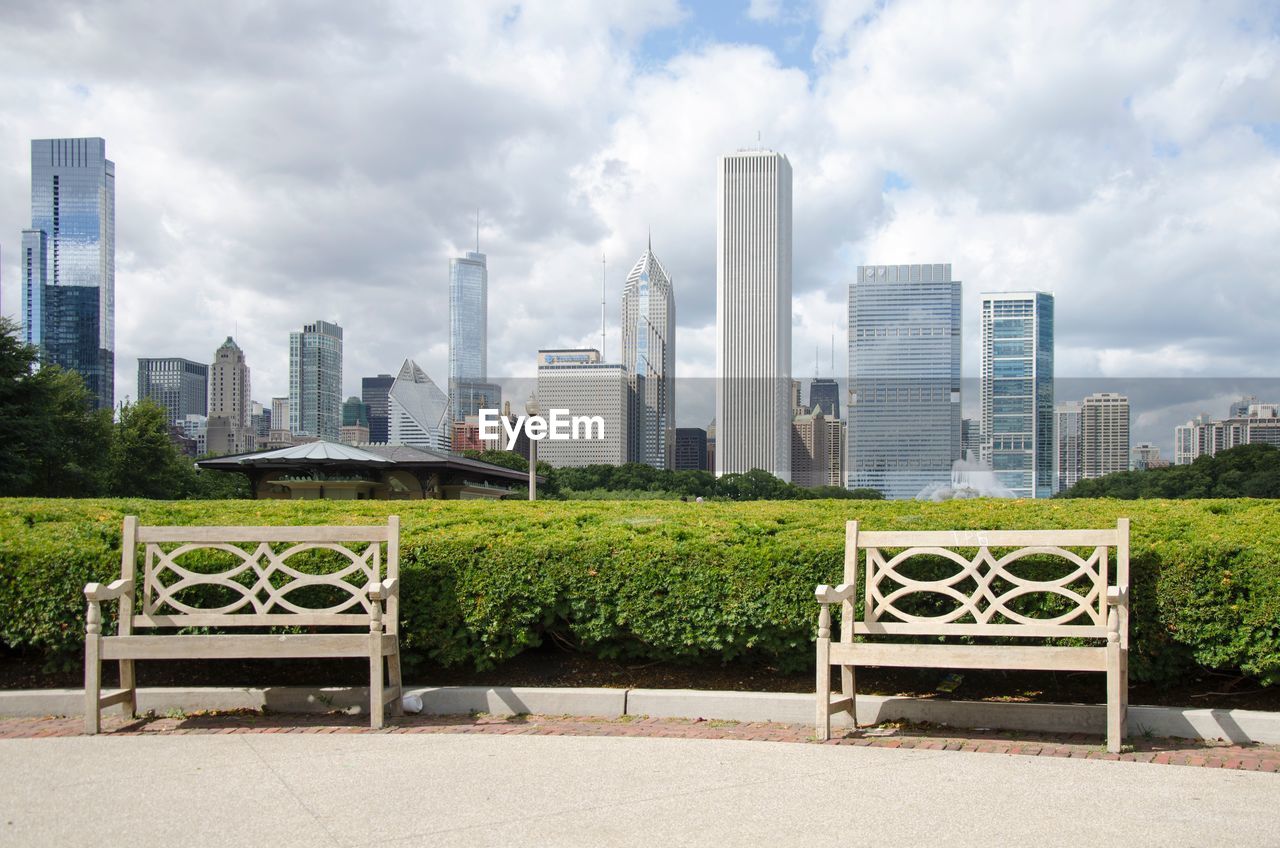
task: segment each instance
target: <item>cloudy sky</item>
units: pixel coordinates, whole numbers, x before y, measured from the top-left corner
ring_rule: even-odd
[[[1085,378],[1276,378],[1277,318],[1280,314],[1280,9],[1275,2],[1152,3],[684,2],[677,0],[414,3],[50,3],[10,0],[0,21],[0,244],[3,251],[3,312],[19,311],[17,244],[29,219],[30,138],[102,135],[117,169],[117,399],[136,393],[136,357],[176,355],[206,361],[229,333],[246,349],[257,400],[287,393],[287,332],[319,317],[345,326],[345,392],[359,393],[359,379],[415,358],[440,383],[447,374],[447,258],[472,247],[476,209],[490,268],[490,372],[496,376],[531,376],[537,347],[598,345],[602,255],[607,258],[609,357],[617,358],[617,308],[622,283],[648,233],[677,286],[680,377],[714,373],[714,199],[716,155],[760,143],[787,154],[794,168],[794,360],[796,373],[812,374],[816,347],[826,376],[833,333],[841,377],[846,288],[858,263],[950,262],[965,286],[965,375],[978,373],[978,292],[1037,288],[1057,295],[1057,374]]]

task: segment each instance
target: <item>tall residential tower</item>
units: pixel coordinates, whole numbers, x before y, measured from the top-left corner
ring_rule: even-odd
[[[630,439],[629,460],[659,468],[673,468],[675,433],[675,307],[673,289],[669,276],[653,254],[650,243],[645,252],[628,275],[622,298],[622,320],[621,325],[623,362],[632,385],[633,399],[631,420],[628,430]]]
[[[335,323],[320,320],[304,326],[303,331],[290,333],[289,386],[289,430],[293,435],[314,436],[326,441],[336,442],[340,439],[342,392],[343,345],[343,329]]]
[[[25,341],[39,349],[41,361],[80,373],[100,410],[114,407],[114,328],[115,204],[114,163],[105,158],[105,141],[101,138],[63,138],[31,141],[31,228],[22,232],[22,319]]]
[[[988,447],[991,466],[999,483],[1020,498],[1048,498],[1054,491],[1054,437],[1053,326],[1054,296],[1039,292],[983,293],[981,301],[982,343],[981,377],[982,431]]]
[[[791,476],[792,218],[792,173],[788,158],[778,152],[756,149],[720,156],[717,177],[716,310],[716,475],[761,469],[789,482]]]

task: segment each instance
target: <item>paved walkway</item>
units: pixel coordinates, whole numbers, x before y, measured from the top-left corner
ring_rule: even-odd
[[[822,744],[743,744],[742,739],[806,743],[811,729],[792,725],[656,720],[590,720],[549,717],[398,718],[389,729],[373,733],[347,717],[225,714],[106,722],[111,732],[95,738],[80,736],[78,719],[0,719],[0,845],[126,844],[140,846],[207,845],[290,846],[551,845],[884,845],[1278,845],[1273,809],[1280,794],[1280,774],[1251,773],[1280,768],[1278,749],[1206,745],[1180,747],[1142,738],[1125,758],[1232,767],[1221,769],[1160,767],[1136,762],[1107,762],[1096,739],[1011,738],[1008,734],[941,735],[921,728],[883,728]]]

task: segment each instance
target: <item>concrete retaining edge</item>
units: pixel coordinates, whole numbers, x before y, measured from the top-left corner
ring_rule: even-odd
[[[686,690],[514,687],[406,687],[406,693],[422,697],[424,713],[441,715],[483,712],[498,715],[524,713],[615,718],[626,715],[671,718],[764,721],[806,724],[814,722],[815,702],[812,694]],[[1061,733],[1103,733],[1105,706],[1093,705],[953,701],[882,696],[859,695],[857,710],[860,725],[899,720],[959,727]],[[342,711],[359,714],[367,703],[367,689],[360,687],[311,688],[307,687],[223,688],[152,688],[139,690],[139,710],[162,714],[179,711],[247,709],[307,713]],[[1130,706],[1126,732],[1137,735],[1280,745],[1280,713],[1262,711]],[[0,716],[80,715],[84,706],[82,689],[0,691]],[[833,727],[848,728],[848,714],[833,717]]]

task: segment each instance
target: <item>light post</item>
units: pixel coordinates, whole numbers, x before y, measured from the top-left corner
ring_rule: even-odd
[[[525,429],[529,447],[529,464],[528,501],[536,501],[536,447],[537,441],[527,434],[529,430]],[[540,414],[540,407],[536,392],[530,395],[525,406],[527,414],[531,417]]]

